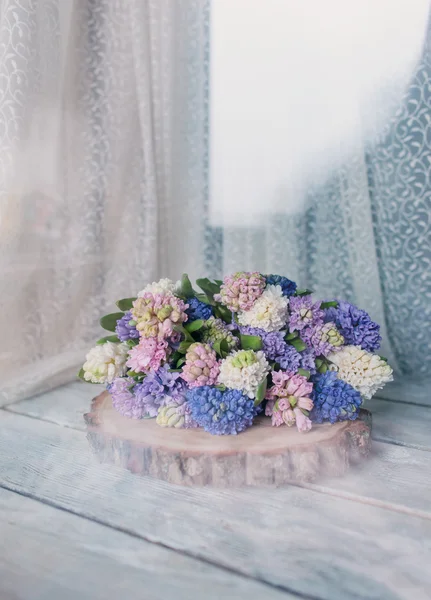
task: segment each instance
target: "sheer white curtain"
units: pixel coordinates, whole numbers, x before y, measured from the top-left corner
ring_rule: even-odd
[[[431,92],[431,33],[428,26],[429,0],[365,0],[356,3],[340,0],[292,2],[281,0],[214,0],[211,15],[211,52],[210,221],[223,234],[218,252],[220,272],[250,269],[285,274],[325,298],[343,297],[366,309],[382,325],[383,353],[398,371],[418,377],[430,376],[431,344],[428,332],[431,327],[431,186],[431,145],[430,126]]]
[[[112,309],[114,300],[134,294],[144,283],[163,275],[175,278],[185,269],[193,275],[202,274],[204,227],[206,138],[208,25],[208,3],[193,0],[0,0],[0,326],[3,341],[0,353],[0,404],[8,403],[71,379],[90,344],[99,336],[98,320],[101,314]]]

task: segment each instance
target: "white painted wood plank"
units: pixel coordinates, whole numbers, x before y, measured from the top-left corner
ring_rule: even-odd
[[[393,382],[386,384],[384,388],[378,392],[378,397],[381,398],[396,401],[429,406],[431,407],[431,381],[425,381],[414,378],[403,377],[397,376]]]
[[[119,468],[97,464],[89,452],[85,434],[9,413],[0,416],[0,484],[31,494],[73,511],[131,531],[143,537],[218,563],[265,581],[326,600],[404,598],[408,600],[429,600],[431,573],[428,568],[431,558],[431,521],[295,487],[281,489],[222,491],[206,488],[181,488],[147,478],[139,478]]]
[[[375,398],[365,404],[365,407],[373,413],[373,430],[372,435],[374,439],[413,447],[424,450],[431,450],[431,408],[406,404],[398,402],[391,402]],[[77,381],[36,397],[10,405],[6,408],[10,411],[55,423],[59,425],[83,430],[87,429],[83,419],[83,414],[89,411],[92,398],[103,390],[102,386],[87,384]]]
[[[233,598],[244,598],[281,600],[296,597],[175,552],[79,517],[0,488],[0,536],[2,549],[0,553],[0,597],[4,600],[12,599],[17,600],[117,600],[124,597],[128,600],[173,599],[177,600]]]
[[[83,418],[83,414],[89,411],[92,398],[98,395],[105,389],[104,386],[86,383],[78,380],[57,388],[48,392],[7,406],[7,410],[55,423],[62,426],[85,430],[85,424]]]
[[[374,398],[366,404],[366,408],[372,412],[373,419],[372,436],[374,440],[392,443],[427,451],[431,451],[431,408],[397,402],[382,400]]]

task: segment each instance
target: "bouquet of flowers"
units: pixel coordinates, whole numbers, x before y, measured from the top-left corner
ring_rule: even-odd
[[[299,431],[308,431],[314,423],[355,420],[363,401],[370,398],[392,378],[392,370],[386,359],[377,354],[381,339],[378,326],[366,312],[343,300],[320,301],[313,298],[310,290],[299,290],[293,281],[278,275],[263,275],[257,272],[238,272],[220,280],[198,279],[196,283],[200,290],[196,292],[186,274],[175,284],[167,278],[148,285],[135,297],[119,300],[117,306],[120,311],[103,317],[100,325],[111,334],[99,340],[89,352],[79,375],[85,381],[106,384],[115,409],[124,416],[137,419],[153,417],[161,427],[189,428],[200,427],[212,434],[237,434],[251,426],[259,412],[270,418],[273,426],[296,426]]]

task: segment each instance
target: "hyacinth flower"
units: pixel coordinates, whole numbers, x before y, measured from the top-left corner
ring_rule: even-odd
[[[131,311],[127,311],[122,318],[117,321],[115,332],[120,341],[125,342],[129,340],[138,339],[139,337],[139,332],[136,328],[136,324],[133,320]]]
[[[202,342],[210,344],[212,346],[219,342],[225,341],[230,351],[238,347],[239,342],[238,338],[234,336],[228,326],[221,319],[211,316],[205,323],[200,332]]]
[[[308,431],[312,426],[311,421],[308,417],[308,413],[313,407],[313,402],[310,396],[314,385],[301,375],[283,371],[279,371],[272,374],[273,385],[267,390],[266,397],[268,401],[265,410],[266,416],[271,416],[273,426],[279,426],[283,424],[290,426],[296,424],[299,431]]]
[[[288,316],[288,309],[289,299],[283,295],[281,287],[269,285],[254,303],[252,307],[247,310],[241,310],[238,314],[238,323],[243,326],[249,326],[259,328],[269,332],[282,330],[286,327],[286,323]]]
[[[319,323],[316,325],[310,327],[306,327],[301,333],[301,337],[308,347],[313,352],[315,356],[322,356],[326,357],[331,353],[338,351],[344,345],[344,338],[337,329],[334,323],[330,322],[326,323]]]
[[[193,420],[206,431],[214,435],[236,434],[251,426],[256,412],[253,400],[249,398],[239,390],[230,389],[222,390],[212,386],[204,386],[187,391],[187,400]]]
[[[133,303],[133,307],[131,311],[133,319],[136,323],[136,328],[140,333],[141,337],[152,338],[157,337],[160,339],[170,338],[173,334],[175,325],[184,323],[189,318],[185,311],[189,307],[182,300],[170,293],[163,294],[146,292],[143,296],[136,299]]]
[[[136,373],[145,372],[152,370],[156,371],[166,362],[171,350],[167,340],[161,340],[155,337],[150,338],[141,338],[139,344],[130,349],[127,364],[128,368]]]
[[[380,326],[372,320],[367,312],[345,301],[339,300],[336,307],[331,307],[325,310],[325,321],[333,321],[344,338],[346,345],[351,345],[358,346],[367,351],[372,352],[379,349],[381,340],[380,331]]]
[[[240,326],[239,330],[242,335],[259,336],[262,341],[262,350],[268,361],[273,361],[279,364],[282,370],[287,370],[295,372],[300,367],[301,359],[300,353],[292,346],[286,343],[285,338],[285,332],[278,331],[274,332],[267,332],[259,328]]]
[[[229,308],[233,312],[237,312],[241,310],[249,310],[260,296],[266,287],[266,280],[259,272],[237,272],[235,274],[225,277],[220,289],[220,293],[214,296],[215,300],[220,302]]]
[[[384,359],[377,355],[366,351],[359,346],[344,346],[339,352],[329,354],[328,359],[332,364],[332,368],[337,372],[339,378],[348,383],[366,399],[370,399],[379,389],[383,388],[385,384],[393,380],[393,370]]]
[[[306,296],[298,297],[294,297],[290,299],[289,306],[290,315],[289,320],[289,328],[290,332],[301,331],[306,327],[315,326],[323,323],[325,314],[321,307],[321,302],[314,302],[310,294]]]
[[[188,315],[188,321],[190,322],[201,319],[206,321],[212,317],[213,313],[213,307],[205,303],[194,297],[186,300],[188,307],[186,310],[186,314]]]
[[[337,377],[337,372],[329,371],[324,374],[318,375],[313,378],[314,387],[312,397],[314,406],[311,412],[310,417],[313,422],[320,423],[327,421],[334,423],[338,421],[353,420],[357,418],[362,401],[361,394],[350,385]]]
[[[241,390],[246,395],[250,398],[255,398],[259,387],[266,377],[269,371],[269,365],[262,351],[255,352],[252,350],[240,350],[233,352],[223,360],[221,362],[218,383],[224,385],[228,388]]]
[[[215,351],[208,344],[200,343],[193,343],[188,349],[186,355],[186,359],[181,376],[187,383],[189,387],[197,387],[207,385],[212,385],[216,383],[219,372],[219,365]]]
[[[281,287],[283,295],[288,297],[293,296],[297,288],[297,284],[294,282],[283,276],[271,274],[272,275],[266,275],[265,277],[267,285],[277,285]]]

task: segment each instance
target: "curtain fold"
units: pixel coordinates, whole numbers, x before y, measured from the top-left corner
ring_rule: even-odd
[[[0,358],[0,405],[11,402],[72,379],[87,350],[102,333],[97,322],[102,314],[115,311],[115,300],[133,295],[147,283],[161,276],[178,278],[184,268],[196,277],[203,272],[204,214],[206,176],[203,162],[207,105],[208,3],[195,0],[0,0],[0,317],[4,343]]]

